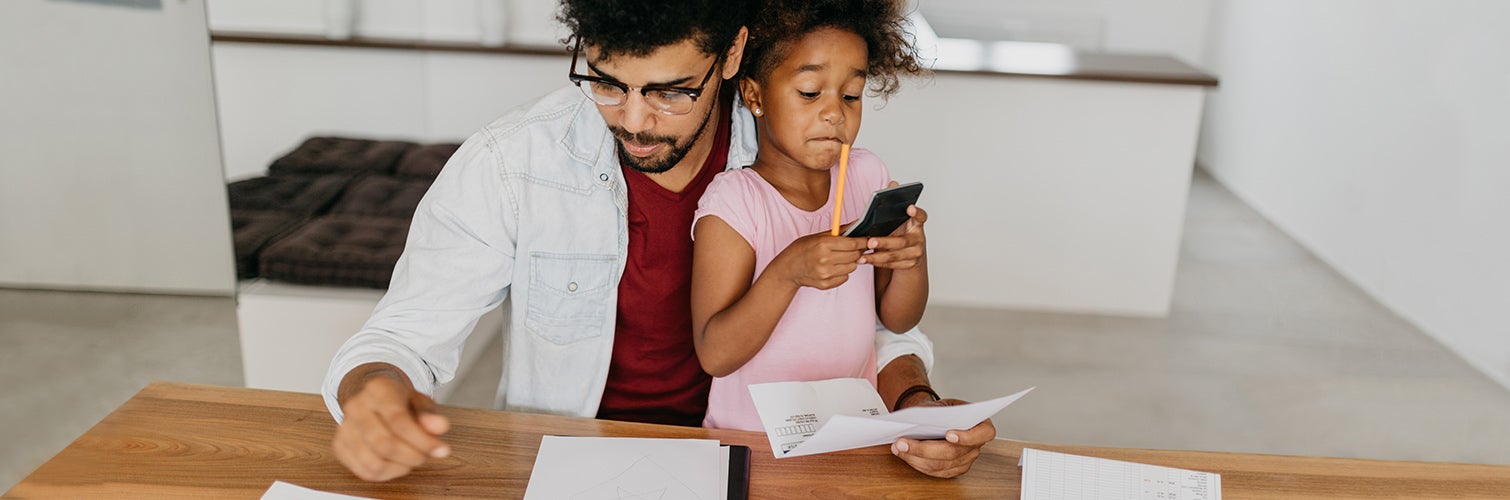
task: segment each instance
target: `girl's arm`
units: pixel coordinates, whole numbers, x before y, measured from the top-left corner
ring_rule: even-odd
[[[716,377],[726,376],[743,366],[764,346],[798,290],[804,285],[827,290],[843,283],[857,266],[865,244],[864,239],[836,237],[821,233],[800,238],[783,250],[752,283],[755,265],[755,254],[749,243],[718,216],[706,216],[694,222],[694,247],[691,307],[695,349],[704,371]]]
[[[883,238],[873,238],[877,252],[865,258],[875,266],[877,315],[884,327],[894,332],[904,332],[913,328],[920,322],[927,302],[929,284],[927,271],[926,244],[923,228],[927,213],[914,205],[907,209],[911,218],[896,235]]]

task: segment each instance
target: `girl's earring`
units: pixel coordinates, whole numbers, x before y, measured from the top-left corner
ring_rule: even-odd
[[[754,116],[758,117],[762,116],[763,113],[761,108],[755,108],[753,111]]]

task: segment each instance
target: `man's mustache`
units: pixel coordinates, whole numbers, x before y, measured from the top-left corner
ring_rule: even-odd
[[[675,146],[676,142],[676,138],[671,136],[660,136],[642,133],[636,134],[632,134],[621,128],[615,127],[610,127],[611,134],[620,141],[633,143],[639,145],[648,145],[658,143],[663,143]]]

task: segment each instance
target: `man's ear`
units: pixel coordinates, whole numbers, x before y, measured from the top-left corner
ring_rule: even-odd
[[[746,27],[741,27],[735,37],[726,54],[724,66],[722,73],[722,79],[727,80],[737,75],[742,63],[742,60],[748,36],[748,31]]]
[[[763,108],[763,97],[761,94],[760,84],[748,75],[739,79],[739,88],[744,105],[751,110],[759,109]]]

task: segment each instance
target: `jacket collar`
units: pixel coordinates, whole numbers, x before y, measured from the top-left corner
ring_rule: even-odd
[[[737,91],[732,103],[730,138],[728,163],[725,169],[736,169],[745,167],[753,164],[758,150],[758,144],[754,116],[743,103],[740,95]]]

